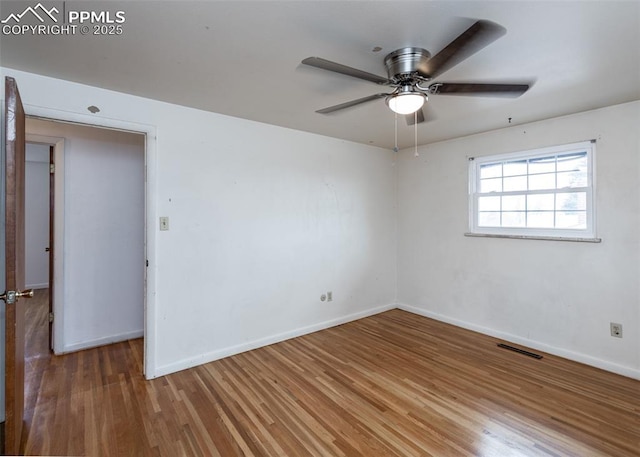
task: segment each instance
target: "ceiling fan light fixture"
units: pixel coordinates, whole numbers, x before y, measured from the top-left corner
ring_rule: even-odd
[[[385,101],[391,110],[398,114],[404,115],[413,113],[419,110],[424,104],[426,100],[426,96],[424,94],[417,92],[400,92],[402,93],[390,95]]]

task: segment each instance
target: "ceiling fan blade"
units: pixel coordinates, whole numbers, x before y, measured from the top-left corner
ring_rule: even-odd
[[[429,86],[429,92],[433,94],[458,95],[485,96],[494,96],[517,97],[526,92],[530,88],[529,84],[506,84],[496,83],[492,84],[480,83],[434,83]]]
[[[334,62],[318,57],[308,57],[301,62],[303,64],[330,71],[365,80],[383,85],[391,84],[391,81],[383,77]]]
[[[351,107],[364,103],[388,96],[390,94],[381,93],[376,94],[354,100],[322,109],[315,112],[323,114],[328,114],[333,112]]]
[[[443,73],[480,50],[506,33],[506,29],[499,25],[489,21],[483,20],[479,20],[450,43],[443,49],[429,60],[426,64],[427,77],[432,78]]]
[[[405,115],[405,118],[407,125],[412,126],[410,125],[415,125],[417,123],[419,124],[425,121],[425,118],[424,113],[422,108],[420,108],[416,113],[412,113]]]

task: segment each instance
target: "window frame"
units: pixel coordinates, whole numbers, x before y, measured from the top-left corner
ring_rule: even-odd
[[[469,226],[469,236],[486,236],[520,238],[553,239],[576,241],[600,241],[596,236],[595,179],[595,140],[591,140],[522,151],[498,154],[469,158],[469,186],[468,190]],[[487,227],[478,225],[479,209],[479,196],[526,195],[570,192],[575,189],[586,192],[586,229],[516,227]],[[479,192],[481,166],[489,164],[496,164],[520,160],[542,158],[580,152],[586,152],[587,167],[587,187],[574,188],[568,187],[551,189],[504,192]],[[527,178],[532,175],[527,169]],[[557,179],[558,170],[553,171]]]

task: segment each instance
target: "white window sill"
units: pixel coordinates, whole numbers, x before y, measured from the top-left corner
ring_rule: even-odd
[[[540,240],[555,241],[581,242],[594,243],[601,243],[601,238],[588,238],[566,237],[544,236],[522,235],[494,234],[490,234],[476,233],[466,232],[463,236],[472,237],[504,238],[515,239]]]

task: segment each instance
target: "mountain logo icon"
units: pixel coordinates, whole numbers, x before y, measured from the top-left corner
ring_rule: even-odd
[[[57,17],[53,15],[59,13],[59,10],[57,8],[53,7],[49,10],[39,3],[34,7],[28,6],[22,13],[18,14],[12,13],[5,19],[0,21],[3,25],[11,21],[18,23],[23,19],[23,17],[29,13],[37,18],[40,22],[44,23],[47,16],[52,20],[57,23],[58,21]]]

